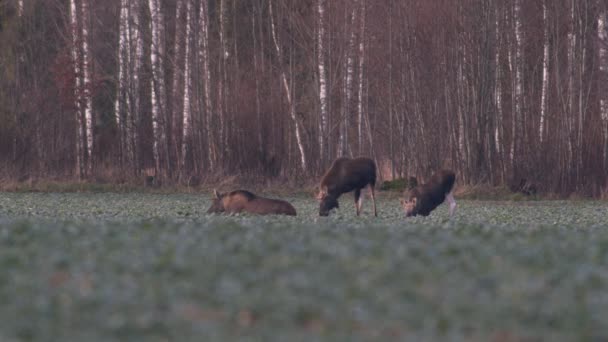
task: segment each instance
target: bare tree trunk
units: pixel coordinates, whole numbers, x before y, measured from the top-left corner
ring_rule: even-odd
[[[326,158],[326,153],[325,138],[327,134],[328,124],[327,99],[327,79],[325,63],[325,57],[326,53],[324,45],[325,33],[325,0],[317,0],[317,13],[318,17],[317,24],[317,58],[319,77],[319,101],[320,105],[319,126],[319,149],[320,163],[322,166]],[[343,140],[342,131],[340,133],[340,141]],[[340,155],[342,151],[340,149],[339,154]]]
[[[225,140],[227,123],[227,102],[226,100],[228,96],[227,91],[227,82],[226,61],[228,57],[228,51],[227,49],[225,24],[226,16],[226,0],[219,0],[219,36],[220,40],[219,59],[218,67],[219,67],[218,84],[217,88],[218,92],[217,112],[219,121],[218,131],[219,133],[218,142],[218,147],[221,155],[227,155],[226,151],[229,147]],[[226,157],[221,159],[225,161]]]
[[[183,178],[186,174],[186,162],[188,147],[190,143],[191,130],[191,90],[192,86],[191,81],[191,57],[193,40],[192,37],[192,13],[193,11],[192,0],[184,0],[187,2],[186,11],[186,33],[185,37],[186,41],[184,68],[184,88],[183,95],[182,138],[180,168],[180,173]]]
[[[206,119],[205,123],[207,135],[208,153],[209,168],[213,170],[215,167],[218,159],[217,150],[217,146],[214,141],[212,132],[214,122],[211,91],[211,78],[209,56],[209,22],[208,5],[207,0],[203,0],[201,3],[199,12],[199,27],[201,31],[199,38],[199,64],[201,65],[203,73],[204,96],[205,116]],[[220,111],[219,116],[223,115]],[[220,102],[222,101],[220,97]]]
[[[586,99],[584,82],[587,60],[587,30],[589,26],[587,13],[588,11],[587,6],[589,5],[589,1],[583,1],[579,3],[580,8],[577,21],[578,25],[576,34],[579,38],[579,45],[577,63],[578,67],[577,82],[577,102],[578,106],[577,110],[578,114],[576,148],[576,177],[575,181],[578,187],[580,188],[583,182],[583,156],[584,152],[583,148],[584,130],[584,125],[586,117]]]
[[[599,78],[600,116],[602,120],[603,154],[603,166],[605,170],[608,166],[608,33],[607,12],[606,5],[602,8],[599,0],[598,1],[597,6],[598,4],[599,11],[597,20],[598,34],[598,52]]]
[[[151,86],[151,102],[153,133],[153,152],[155,163],[155,167],[157,176],[163,176],[169,171],[168,160],[168,148],[166,140],[166,121],[165,123],[166,107],[165,76],[164,69],[164,44],[163,40],[164,32],[164,25],[159,0],[149,0],[151,28],[150,64],[152,69]]]
[[[523,150],[522,149],[524,143],[525,135],[523,127],[523,39],[521,19],[521,0],[515,0],[514,11],[515,43],[516,43],[515,50],[515,101],[514,105],[515,109],[514,113],[516,125],[514,134],[516,158],[520,159],[524,157],[522,154]],[[523,135],[518,138],[518,134]]]
[[[395,180],[395,159],[394,152],[393,129],[393,110],[394,112],[393,103],[393,63],[392,59],[393,49],[393,24],[392,20],[393,14],[392,12],[393,8],[393,2],[394,1],[390,0],[389,13],[388,12],[389,20],[389,49],[389,59],[388,63],[389,71],[389,104],[388,108],[389,114],[389,152],[391,167],[391,180]],[[353,27],[355,22],[354,17],[354,11],[353,14],[353,21],[352,19]],[[354,37],[351,37],[351,46],[354,41]]]
[[[85,134],[84,127],[84,119],[81,95],[82,86],[81,59],[80,43],[81,35],[80,29],[81,13],[78,9],[76,0],[70,0],[70,19],[72,39],[72,49],[71,53],[74,67],[75,83],[75,95],[74,93],[76,113],[77,132],[76,149],[76,173],[80,180],[85,176],[86,171],[85,162],[85,155],[84,138]]]
[[[262,72],[258,55],[259,51],[258,44],[258,34],[256,22],[258,15],[258,9],[255,3],[253,5],[252,26],[253,48],[253,64],[255,88],[256,117],[257,121],[257,134],[258,152],[261,158],[264,154],[265,149],[264,146],[263,133],[264,126],[262,122],[261,111],[260,88],[260,75]]]
[[[285,92],[290,114],[295,126],[295,131],[296,139],[300,154],[300,163],[303,171],[308,171],[305,151],[300,130],[300,124],[297,118],[295,110],[295,105],[292,100],[291,92],[284,68],[281,66],[281,79]],[[272,0],[269,3],[269,14],[271,22],[271,31],[273,40],[279,63],[282,64],[282,60],[283,60],[281,51],[277,36],[276,29],[274,22],[272,6]]]
[[[573,159],[574,148],[572,138],[573,140],[574,121],[573,117],[575,112],[575,93],[576,55],[577,39],[575,31],[576,21],[575,16],[576,0],[571,0],[570,17],[570,30],[568,34],[568,112],[566,116],[567,130],[568,156],[567,161],[570,165]]]
[[[123,166],[125,146],[125,139],[124,134],[126,129],[125,126],[125,120],[126,112],[129,107],[127,90],[128,84],[128,33],[127,33],[129,25],[128,8],[128,0],[121,0],[120,7],[120,14],[118,34],[119,35],[118,52],[118,80],[115,104],[115,111],[114,115],[119,135],[119,163]]]
[[[540,107],[539,140],[543,144],[545,134],[546,124],[547,105],[548,97],[549,73],[549,33],[548,12],[546,0],[543,0],[543,41],[543,63],[542,86],[541,102]]]
[[[142,83],[140,79],[144,62],[144,45],[142,27],[142,0],[130,0],[129,13],[128,17],[132,20],[129,23],[129,72],[130,78],[129,95],[130,99],[129,102],[131,106],[128,110],[128,115],[126,125],[127,155],[127,159],[131,165],[134,174],[139,174],[141,166],[140,163],[140,136],[139,132],[141,112],[142,107],[141,90]]]
[[[361,155],[363,150],[362,140],[363,136],[363,83],[365,75],[364,74],[365,52],[365,28],[366,0],[360,0],[360,9],[361,13],[360,17],[359,30],[360,37],[359,38],[358,67],[359,72],[358,87],[358,127],[357,131],[358,135],[358,154]]]
[[[504,128],[502,94],[502,69],[501,60],[502,38],[500,22],[501,15],[498,9],[496,9],[496,37],[495,60],[495,96],[496,114],[495,143],[500,162],[501,170],[501,182],[505,182],[505,160],[504,137]]]
[[[171,159],[173,164],[177,169],[179,167],[181,140],[181,115],[183,111],[181,100],[184,98],[180,96],[180,87],[183,86],[183,64],[184,54],[183,50],[184,21],[182,17],[184,10],[184,0],[176,0],[175,27],[173,64],[172,87],[170,100],[171,106]]]
[[[91,76],[92,74],[90,58],[91,59],[89,48],[89,18],[90,14],[88,2],[90,0],[82,0],[81,10],[82,12],[82,43],[83,87],[83,96],[85,121],[86,143],[86,173],[91,176],[93,165],[94,122],[93,113],[92,95],[91,93],[92,83]]]
[[[24,11],[24,0],[18,0],[17,3],[17,14],[20,19],[23,15]]]
[[[340,132],[339,149],[338,155],[340,156],[348,154],[349,146],[349,131],[351,112],[351,106],[353,94],[354,62],[356,52],[355,49],[357,26],[357,13],[359,9],[358,2],[359,1],[355,0],[352,5],[349,23],[350,31],[350,37],[347,51],[347,55],[345,71],[345,92],[342,119],[340,126],[341,130]]]

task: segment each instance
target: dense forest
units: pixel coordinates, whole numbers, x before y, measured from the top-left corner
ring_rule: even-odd
[[[383,179],[421,175],[444,166],[456,170],[460,184],[507,185],[521,178],[534,180],[542,191],[598,196],[606,191],[608,158],[608,31],[607,0],[76,0],[4,0],[0,2],[0,176],[7,179],[54,178],[124,182],[152,174],[165,183],[186,182],[193,178],[245,175],[292,180],[316,179],[337,156],[371,155],[380,166]]]

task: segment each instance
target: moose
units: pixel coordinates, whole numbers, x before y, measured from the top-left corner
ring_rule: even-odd
[[[371,159],[364,157],[356,158],[339,158],[334,161],[329,169],[322,178],[317,196],[316,196],[320,203],[319,216],[328,216],[330,211],[334,208],[339,208],[338,198],[343,194],[349,192],[354,191],[354,199],[357,217],[360,215],[362,204],[361,190],[367,186],[370,190],[373,203],[374,216],[377,216],[375,197],[376,169],[375,162]]]
[[[284,215],[297,216],[295,208],[289,203],[282,200],[266,198],[256,195],[246,190],[237,190],[227,193],[222,194],[214,189],[214,197],[211,206],[206,213],[239,213],[243,212],[261,215]]]
[[[436,208],[447,199],[449,206],[449,212],[452,217],[456,208],[456,203],[452,194],[455,181],[455,172],[448,170],[440,170],[431,176],[427,183],[417,186],[410,190],[406,191],[405,195],[405,199],[399,199],[402,205],[407,217],[419,215],[423,216],[427,216]]]

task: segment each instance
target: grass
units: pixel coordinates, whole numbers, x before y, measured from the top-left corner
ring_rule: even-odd
[[[426,218],[404,219],[395,198],[380,196],[378,218],[370,217],[370,202],[366,200],[364,216],[355,218],[351,195],[341,198],[341,209],[328,218],[318,218],[316,202],[308,195],[289,198],[298,211],[299,217],[206,216],[210,196],[197,194],[87,193],[0,193],[0,341],[75,341],[260,340],[396,340],[437,341],[602,340],[608,338],[604,317],[608,317],[608,232],[605,218],[608,207],[605,202],[581,201],[485,202],[460,200],[456,216],[449,221],[445,205]]]

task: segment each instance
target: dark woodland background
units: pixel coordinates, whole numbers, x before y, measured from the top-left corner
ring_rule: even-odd
[[[143,0],[0,0],[0,176],[4,179],[63,179],[129,182],[153,174],[165,184],[232,175],[295,181],[316,180],[337,156],[371,155],[381,168],[383,179],[422,175],[441,167],[454,168],[461,184],[508,185],[522,178],[533,180],[543,192],[600,196],[607,191],[608,137],[608,45],[607,0]]]

